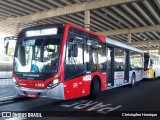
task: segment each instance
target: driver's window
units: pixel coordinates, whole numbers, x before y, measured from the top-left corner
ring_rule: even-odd
[[[75,38],[70,38],[70,39],[67,44],[66,58],[66,62],[64,63],[69,64],[75,64],[76,65],[85,63],[83,61],[83,55],[84,57],[83,53],[84,45],[81,43],[76,42],[76,38],[74,39]]]
[[[70,33],[67,40],[66,54],[65,59],[65,67],[64,65],[65,73],[65,80],[70,80],[72,78],[78,76],[76,75],[80,75],[83,74],[85,70],[84,59],[84,38],[75,34],[72,34]]]

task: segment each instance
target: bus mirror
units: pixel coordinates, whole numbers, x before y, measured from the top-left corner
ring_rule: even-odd
[[[78,55],[78,44],[72,44],[70,48],[68,50],[68,57],[77,57]]]
[[[8,50],[9,42],[8,40],[5,46],[5,54],[8,54]]]
[[[5,37],[4,40],[4,53],[7,54],[8,54],[8,49],[10,49],[11,46],[13,49],[13,45],[14,47],[16,42],[15,41],[16,39],[17,41],[17,37],[13,36],[8,36],[10,37]],[[14,40],[14,42],[11,42],[11,45],[9,47],[9,42],[12,41]],[[12,52],[14,51],[10,52],[9,53],[14,53]],[[12,43],[13,43],[14,44],[12,44]]]
[[[78,55],[78,44],[73,44],[73,57],[77,57]]]

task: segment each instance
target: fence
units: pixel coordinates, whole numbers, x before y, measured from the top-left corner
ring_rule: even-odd
[[[12,65],[10,64],[4,63],[0,63],[0,98],[4,97],[11,96],[15,95],[15,92],[13,88],[12,75]]]
[[[0,87],[5,87],[7,85],[11,85],[12,83],[12,71],[0,71]]]

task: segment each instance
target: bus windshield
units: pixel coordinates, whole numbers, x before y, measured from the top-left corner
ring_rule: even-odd
[[[16,46],[14,60],[14,68],[13,66],[14,72],[25,72],[42,73],[53,73],[57,72],[59,60],[60,46],[61,38],[45,37],[40,36],[42,37],[32,38],[28,38],[18,41]]]

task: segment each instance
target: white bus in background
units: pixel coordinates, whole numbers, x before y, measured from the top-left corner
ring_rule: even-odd
[[[152,55],[149,53],[144,53],[144,74],[143,78],[147,79],[151,79],[154,80],[159,77],[160,77],[160,56],[156,55]]]
[[[112,76],[110,72],[110,71],[114,71],[114,78],[109,78],[108,81],[112,81],[112,79],[113,79],[114,83],[111,83],[115,85],[113,86],[116,87],[127,84],[132,84],[130,85],[134,86],[135,82],[139,81],[143,79],[143,72],[144,68],[143,63],[143,51],[140,51],[142,50],[136,48],[129,45],[124,44],[118,41],[114,40],[108,38],[107,43],[111,45],[108,48],[109,51],[111,49],[110,55],[108,54],[110,57],[114,57],[111,59],[114,59],[114,66],[111,64],[108,65],[111,66],[111,70],[109,66],[108,72],[108,76]],[[111,88],[113,88],[112,86]],[[108,86],[109,88],[109,85]]]

